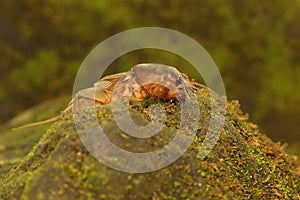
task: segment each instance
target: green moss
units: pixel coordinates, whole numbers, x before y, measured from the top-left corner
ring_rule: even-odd
[[[198,127],[190,126],[188,130],[197,131],[193,142],[185,153],[175,162],[163,169],[149,173],[133,174],[117,171],[102,164],[93,157],[82,144],[75,130],[72,119],[66,118],[56,123],[49,128],[32,149],[18,164],[1,178],[0,199],[121,199],[297,199],[300,193],[299,184],[300,177],[299,172],[299,161],[294,157],[286,153],[282,145],[274,143],[265,136],[261,134],[255,125],[249,122],[247,116],[240,111],[237,101],[228,102],[226,119],[224,129],[217,143],[205,159],[199,159],[199,152],[209,124],[210,104],[209,96],[206,90],[202,90],[199,94],[199,101],[201,116]],[[139,124],[146,124],[149,119],[148,110],[153,103],[159,103],[166,108],[167,116],[167,126],[159,134],[147,139],[139,139],[124,135],[114,122],[109,105],[97,107],[97,116],[101,126],[109,139],[121,148],[133,152],[145,152],[154,151],[162,147],[171,141],[179,124],[180,114],[179,103],[151,99],[141,102],[132,102],[130,109],[131,117]],[[91,110],[87,109],[81,116],[82,122],[79,127],[95,126],[91,121]]]

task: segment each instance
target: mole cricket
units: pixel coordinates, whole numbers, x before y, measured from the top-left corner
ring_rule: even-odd
[[[148,98],[152,98],[170,100],[174,100],[180,98],[189,98],[188,95],[192,95],[188,91],[194,90],[198,91],[198,87],[206,87],[194,81],[194,79],[190,79],[187,75],[179,72],[176,68],[161,64],[145,63],[136,65],[128,72],[126,72],[109,75],[102,78],[94,84],[94,86],[86,89],[80,90],[70,102],[66,108],[57,116],[46,120],[23,125],[12,130],[17,130],[29,127],[36,126],[53,122],[60,120],[66,115],[72,112],[73,104],[80,110],[89,107],[84,104],[85,100],[93,101],[93,105],[102,105],[110,103],[114,94],[120,97],[128,97],[132,100],[141,101]]]

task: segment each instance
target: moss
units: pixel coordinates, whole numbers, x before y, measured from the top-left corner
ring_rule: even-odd
[[[248,121],[248,116],[241,112],[237,100],[227,103],[227,111],[224,129],[217,143],[205,159],[199,159],[199,152],[209,126],[211,103],[207,90],[203,89],[199,93],[199,102],[201,114],[199,126],[190,125],[188,129],[197,132],[194,140],[186,152],[176,161],[163,169],[148,173],[134,174],[117,171],[102,164],[93,157],[82,144],[76,132],[71,118],[67,118],[53,124],[42,136],[39,141],[25,157],[7,173],[1,179],[0,199],[6,199],[298,199],[300,191],[299,186],[300,177],[299,173],[300,169],[297,158],[286,153],[284,145],[275,143],[264,135],[260,133],[257,126]],[[97,114],[98,120],[107,136],[113,143],[126,150],[133,152],[147,152],[159,149],[171,141],[177,128],[180,124],[180,108],[178,102],[162,101],[151,99],[140,102],[132,102],[130,108],[130,114],[137,124],[146,124],[149,119],[148,111],[152,104],[159,103],[166,108],[167,118],[166,127],[159,133],[151,138],[143,139],[134,138],[123,133],[114,122],[109,105],[97,107]],[[91,110],[87,109],[81,116],[82,121],[79,127],[96,126],[91,121]],[[32,129],[42,131],[40,126]],[[214,97],[217,102],[218,97]]]
[[[21,161],[24,156],[31,151],[32,147],[41,137],[45,133],[45,129],[51,125],[42,125],[37,127],[18,130],[19,131],[11,131],[11,127],[17,127],[24,124],[45,119],[52,117],[60,112],[69,100],[69,97],[61,97],[50,101],[48,101],[41,104],[32,108],[8,122],[0,127],[0,175],[6,173],[12,167],[17,163]]]

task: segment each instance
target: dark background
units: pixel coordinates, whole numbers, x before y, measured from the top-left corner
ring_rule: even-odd
[[[121,1],[91,1],[71,0],[59,1],[49,0],[45,1],[31,0],[0,0],[0,119],[3,123],[29,107],[52,98],[72,93],[73,82],[77,71],[86,55],[100,42],[113,35],[125,30],[145,26],[157,26],[173,29],[188,35],[197,41],[205,48],[215,61],[221,72],[226,88],[228,99],[239,99],[243,110],[250,114],[251,121],[259,124],[262,131],[276,141],[288,142],[294,150],[300,149],[300,135],[298,130],[300,105],[300,38],[300,0],[294,0],[287,1],[281,0],[264,1],[254,0],[241,1],[237,0],[222,0],[206,1],[198,0],[184,1],[180,0],[166,1],[145,1],[141,0]],[[143,50],[129,53],[119,59],[108,69],[107,73],[117,72],[127,70],[135,64],[143,62],[159,62],[175,66],[191,76],[195,76],[187,62],[177,56],[170,53],[154,50]]]

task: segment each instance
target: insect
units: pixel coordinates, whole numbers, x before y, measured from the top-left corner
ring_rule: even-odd
[[[119,73],[111,75],[105,76],[95,83],[93,87],[81,90],[75,96],[68,105],[65,110],[61,111],[61,115],[42,121],[28,124],[12,129],[15,130],[30,127],[53,122],[60,120],[66,115],[72,112],[72,107],[75,106],[77,111],[91,106],[108,104],[114,99],[121,100],[125,98],[137,101],[141,101],[148,98],[153,98],[170,100],[190,98],[191,90],[197,90],[197,86],[202,86],[201,84],[197,83],[192,79],[190,80],[187,75],[180,73],[176,68],[160,64],[146,63],[144,64],[139,64],[135,66],[128,72]]]

